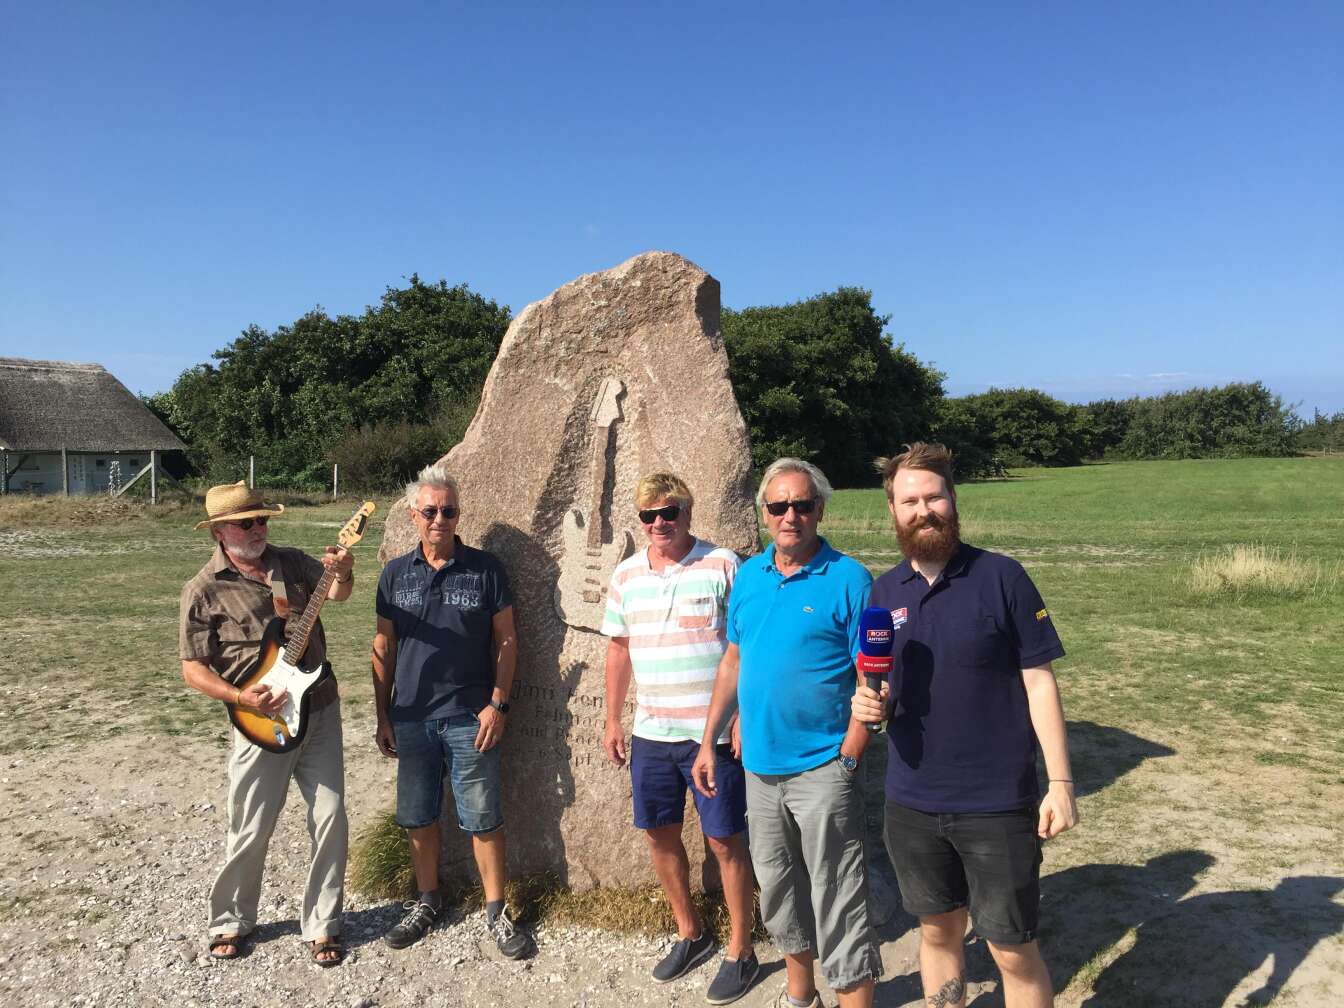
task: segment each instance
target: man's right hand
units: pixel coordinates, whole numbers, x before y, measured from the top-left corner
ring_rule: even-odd
[[[620,722],[606,721],[601,745],[609,761],[619,767],[625,766],[627,757],[625,734]]]
[[[864,723],[879,723],[884,719],[886,707],[890,692],[888,684],[883,682],[879,693],[864,685],[858,686],[851,702],[851,712],[855,720]]]
[[[716,796],[715,774],[716,756],[713,745],[702,744],[691,771],[692,780],[697,790],[708,799]]]
[[[251,709],[268,716],[275,714],[283,707],[288,692],[282,688],[276,690],[259,682],[240,691],[236,705]]]
[[[379,718],[375,738],[379,751],[385,756],[391,758],[397,758],[397,754],[394,731],[390,722],[385,719]]]

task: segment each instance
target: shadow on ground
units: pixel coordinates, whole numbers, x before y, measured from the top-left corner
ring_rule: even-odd
[[[1238,1005],[1263,1005],[1274,999],[1319,942],[1344,933],[1344,907],[1335,901],[1344,879],[1327,876],[1304,876],[1284,879],[1272,890],[1220,891],[1191,896],[1200,877],[1216,860],[1203,850],[1185,849],[1161,854],[1140,865],[1113,863],[1083,865],[1046,875],[1042,880],[1041,943],[1057,992],[1082,978],[1088,1008],[1222,1005],[1235,994]],[[1068,725],[1078,797],[1100,792],[1147,760],[1174,755],[1174,749],[1118,728],[1077,720]],[[970,1001],[978,1008],[1004,1005],[999,976],[985,943],[971,931],[966,946],[968,986],[989,986]],[[874,1003],[890,1007],[922,1002],[918,971],[881,980]],[[884,941],[898,940],[916,921],[898,909],[879,930]],[[1117,942],[1126,950],[1115,954]]]
[[[1334,899],[1344,888],[1344,878],[1325,876],[1288,877],[1271,890],[1220,891],[1189,896],[1199,875],[1215,862],[1212,856],[1200,850],[1179,850],[1156,857],[1141,865],[1103,864],[1080,866],[1043,878],[1042,947],[1057,991],[1097,970],[1082,1004],[1089,1008],[1222,1006],[1236,993],[1236,1006],[1266,1005],[1273,1001],[1319,942],[1344,934],[1344,908]],[[970,1001],[977,1008],[997,1008],[1004,1004],[997,971],[984,942],[971,932],[966,947],[968,985],[994,985]],[[890,1008],[921,1001],[918,971],[881,980],[874,1004]],[[1133,931],[1132,944],[1108,963],[1106,953]]]
[[[1116,1008],[1133,1005],[1223,1005],[1235,992],[1237,1005],[1265,1005],[1278,995],[1318,942],[1340,934],[1344,926],[1344,907],[1333,901],[1344,886],[1344,878],[1325,876],[1290,876],[1270,890],[1218,891],[1179,899],[1176,892],[1164,889],[1163,872],[1154,868],[1154,862],[1166,859],[1166,867],[1180,863],[1182,856],[1199,857],[1201,852],[1187,851],[1165,856],[1139,868],[1115,865],[1092,866],[1095,877],[1098,869],[1133,873],[1128,882],[1146,912],[1132,920],[1137,933],[1132,947],[1106,966],[1094,980],[1092,996],[1083,1003],[1090,1008]],[[1185,882],[1182,874],[1170,876],[1178,886]],[[1085,877],[1063,882],[1086,885]]]
[[[1102,790],[1132,771],[1148,759],[1174,756],[1176,751],[1168,746],[1139,736],[1120,728],[1080,720],[1068,722],[1069,748],[1077,798],[1083,798]],[[1042,765],[1039,770],[1043,788],[1046,776]]]

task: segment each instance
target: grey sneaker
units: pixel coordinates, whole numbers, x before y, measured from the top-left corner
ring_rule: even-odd
[[[518,926],[512,919],[505,908],[488,928],[501,954],[511,959],[523,959],[534,949],[531,937],[526,930]]]
[[[707,989],[706,1000],[709,1004],[716,1005],[728,1004],[741,998],[752,986],[761,971],[756,955],[752,954],[735,961],[725,958],[721,963],[718,973]]]
[[[699,938],[678,940],[669,952],[653,969],[652,975],[655,980],[661,983],[669,982],[683,975],[703,962],[711,956],[715,946],[714,937],[703,927]]]
[[[420,940],[433,926],[439,916],[439,910],[431,905],[423,902],[413,900],[403,904],[403,908],[409,911],[401,921],[387,932],[384,938],[385,944],[394,949],[406,948]]]
[[[793,1004],[788,997],[787,985],[780,991],[775,1003],[776,1008],[793,1008]],[[818,992],[809,1003],[807,1008],[825,1008],[824,1002],[821,999]]]

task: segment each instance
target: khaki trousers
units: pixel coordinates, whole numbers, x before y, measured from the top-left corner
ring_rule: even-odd
[[[308,941],[340,934],[344,878],[348,847],[348,823],[345,809],[342,725],[338,699],[312,712],[303,742],[289,753],[275,754],[254,745],[234,730],[234,747],[229,760],[228,833],[225,862],[210,892],[210,935],[247,934],[256,927],[262,879],[268,844],[287,796],[289,782],[292,777],[308,808],[307,823],[312,845],[312,857],[304,893],[302,915],[302,938]]]

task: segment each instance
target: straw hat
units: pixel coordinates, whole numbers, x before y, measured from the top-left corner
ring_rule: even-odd
[[[251,517],[279,515],[284,511],[283,505],[265,502],[260,491],[248,488],[244,480],[233,484],[217,485],[208,490],[205,497],[205,507],[208,517],[194,526],[198,530],[218,522],[235,521]]]

